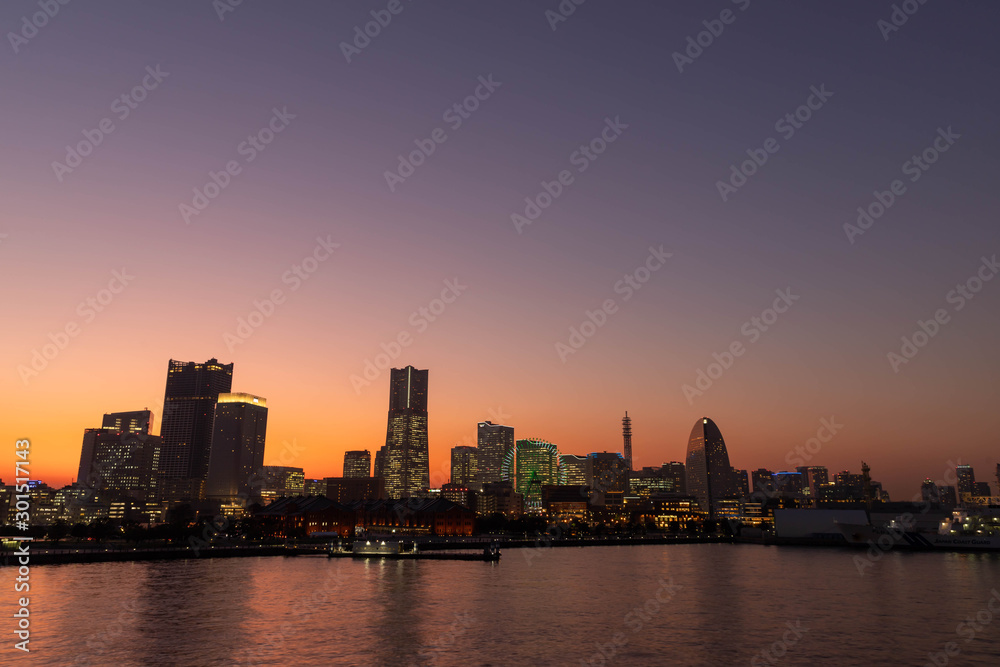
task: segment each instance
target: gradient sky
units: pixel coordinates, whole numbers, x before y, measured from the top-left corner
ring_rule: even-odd
[[[877,22],[890,19],[893,3],[586,2],[553,30],[545,14],[558,2],[410,3],[348,64],[339,45],[390,3],[245,2],[220,20],[210,1],[138,2],[70,3],[15,52],[8,36],[0,47],[0,281],[4,305],[0,437],[12,458],[15,438],[32,439],[32,475],[61,486],[76,472],[83,428],[97,426],[104,412],[151,407],[159,421],[168,359],[235,362],[233,389],[266,396],[270,409],[266,462],[302,466],[309,477],[340,475],[344,449],[377,449],[385,438],[388,374],[355,392],[350,379],[403,331],[414,339],[392,365],[429,368],[431,482],[446,482],[450,446],[472,443],[479,419],[509,422],[519,437],[545,437],[567,454],[621,449],[620,420],[626,408],[633,418],[635,466],[682,459],[691,425],[704,414],[717,421],[736,467],[786,469],[786,454],[815,435],[823,417],[844,425],[809,463],[858,472],[863,458],[896,500],[915,494],[923,477],[942,478],[951,460],[975,464],[979,480],[993,480],[1000,426],[997,338],[1000,280],[991,281],[957,313],[945,297],[999,250],[996,3],[926,3],[886,40]],[[940,307],[952,317],[911,361],[894,373],[886,357]],[[896,178],[908,189],[869,230],[849,243],[843,227]],[[781,148],[724,203],[715,184],[772,136]],[[532,225],[517,232],[510,217],[566,168],[575,179]],[[216,199],[186,225],[178,208],[232,159],[243,167]],[[562,361],[555,346],[609,297],[620,307],[582,348]],[[392,193],[383,174],[438,127],[448,138]],[[51,166],[106,117],[116,128],[60,183]],[[901,173],[902,165],[948,127],[961,136],[916,183]],[[691,403],[681,389],[736,340],[747,351]],[[727,8],[736,19],[681,73],[672,57]],[[276,288],[286,298],[247,340],[230,350],[223,338]],[[629,126],[582,174],[570,162],[573,152],[599,135],[609,116]],[[628,302],[613,287],[660,246],[673,255]],[[800,299],[753,343],[740,329],[788,287]],[[251,163],[236,148],[268,123],[276,106],[296,116]],[[834,95],[787,141],[774,126],[822,85]],[[75,323],[80,330],[37,376],[23,381],[19,369],[58,332]],[[312,253],[318,236],[341,245],[296,291],[282,276]],[[501,85],[455,130],[442,116],[490,75]],[[111,105],[158,65],[168,76],[122,121]],[[410,317],[455,279],[468,288],[421,332]],[[77,308],[123,270],[135,278],[91,319]],[[0,7],[2,32],[18,31],[37,3],[13,0]],[[295,441],[300,452],[282,458],[283,442]]]

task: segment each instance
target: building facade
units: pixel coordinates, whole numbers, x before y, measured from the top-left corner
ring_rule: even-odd
[[[720,430],[713,421],[706,417],[698,420],[693,428],[688,441],[686,465],[687,481],[686,493],[696,498],[700,508],[711,516],[715,515],[715,502],[722,499],[731,499],[738,495],[733,483],[732,469],[725,443]]]
[[[163,451],[160,459],[161,473],[164,477],[181,479],[188,478],[203,480],[207,479],[216,403],[219,395],[230,392],[232,387],[233,364],[223,365],[213,358],[204,363],[169,361],[161,426],[161,437],[163,441]]]
[[[266,399],[246,393],[226,393],[218,395],[215,413],[209,465],[205,488],[206,498],[229,504],[235,503],[244,506],[248,505],[252,495],[259,495],[259,487],[253,487],[254,478],[263,466],[267,418]]]
[[[388,497],[392,499],[408,498],[430,486],[428,439],[428,371],[408,366],[401,369],[391,369],[387,433],[381,472],[384,478]]]
[[[478,422],[477,429],[477,444],[478,450],[477,459],[478,481],[482,483],[492,483],[503,481],[503,466],[505,458],[515,448],[514,427],[495,424],[489,421]]]
[[[367,478],[371,476],[371,466],[372,458],[369,450],[355,450],[345,452],[344,461],[343,476],[347,478]]]
[[[474,483],[478,480],[478,463],[477,458],[478,452],[478,448],[469,446],[457,446],[452,448],[451,453],[451,483],[465,486]]]

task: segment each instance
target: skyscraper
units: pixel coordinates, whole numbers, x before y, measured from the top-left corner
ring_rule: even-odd
[[[457,446],[452,448],[451,453],[451,483],[464,486],[473,483],[477,481],[477,473],[478,469],[477,460],[478,448],[469,446]]]
[[[523,439],[516,442],[516,491],[523,495],[525,511],[542,511],[542,486],[559,484],[559,454],[555,444],[539,439]]]
[[[696,422],[690,435],[687,450],[686,470],[687,474],[687,493],[696,498],[701,509],[713,517],[715,512],[714,503],[718,500],[738,496],[733,483],[732,468],[722,434],[713,421],[703,417]]]
[[[344,460],[343,477],[348,478],[366,478],[370,477],[371,465],[371,455],[369,450],[354,450],[345,452]]]
[[[478,422],[477,435],[478,452],[477,457],[479,481],[483,483],[494,483],[502,480],[502,472],[504,459],[515,447],[514,429],[512,427],[495,424],[489,421]]]
[[[622,454],[615,452],[595,452],[588,455],[588,465],[587,484],[594,491],[602,493],[613,492],[629,492],[629,478],[627,464]]]
[[[560,477],[559,484],[571,486],[584,486],[588,484],[588,457],[565,454],[560,456]]]
[[[190,478],[203,480],[207,477],[216,403],[219,394],[231,392],[233,364],[223,365],[213,358],[202,364],[193,362],[169,361],[161,429],[163,448],[160,461],[161,473],[164,477],[179,479]]]
[[[97,493],[104,500],[120,500],[127,498],[143,502],[154,501],[157,490],[156,476],[161,450],[161,438],[144,433],[106,428],[85,430],[78,473],[78,486]]]
[[[408,366],[401,369],[391,369],[387,433],[382,464],[387,496],[391,499],[406,498],[429,487],[430,482],[428,445],[428,371]]]
[[[957,483],[957,488],[959,495],[960,500],[964,494],[972,494],[975,481],[974,468],[970,465],[956,465]]]
[[[140,411],[121,412],[104,414],[101,428],[132,433],[137,433],[149,435],[149,431],[152,423],[152,414],[149,409],[139,410]]]
[[[245,393],[223,393],[218,396],[215,412],[205,493],[206,498],[245,505],[252,496],[258,496],[260,485],[251,489],[251,482],[255,473],[259,473],[263,466],[267,416],[266,399]]]

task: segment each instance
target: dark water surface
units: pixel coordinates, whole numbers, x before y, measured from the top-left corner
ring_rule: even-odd
[[[718,544],[506,550],[500,564],[441,561],[409,562],[287,557],[41,566],[31,568],[31,655],[13,650],[14,568],[0,568],[3,583],[0,664],[88,665],[582,665],[875,665],[924,665],[935,652],[940,665],[1000,665],[1000,612],[995,620],[987,605],[994,589],[1000,589],[1000,555],[889,552],[860,576],[853,551]],[[941,662],[949,641],[960,652]],[[976,625],[960,625],[978,614]]]

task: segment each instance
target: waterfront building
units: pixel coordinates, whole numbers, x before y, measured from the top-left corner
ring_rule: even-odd
[[[412,365],[401,369],[391,369],[387,433],[380,473],[385,480],[388,497],[394,499],[410,497],[430,486],[428,442],[428,371],[415,369]]]
[[[687,493],[697,498],[700,509],[712,516],[715,512],[714,504],[716,500],[735,498],[738,494],[735,488],[729,456],[720,430],[713,421],[706,417],[697,421],[693,428],[688,441],[686,466],[687,478]]]
[[[223,365],[213,358],[204,363],[169,361],[161,426],[163,449],[160,459],[160,473],[165,478],[206,480],[208,472],[216,404],[218,395],[232,391],[233,364]]]
[[[246,393],[223,393],[218,396],[215,411],[208,472],[205,487],[206,498],[225,504],[243,507],[258,499],[259,486],[253,486],[256,476],[263,466],[268,409],[264,398]]]

